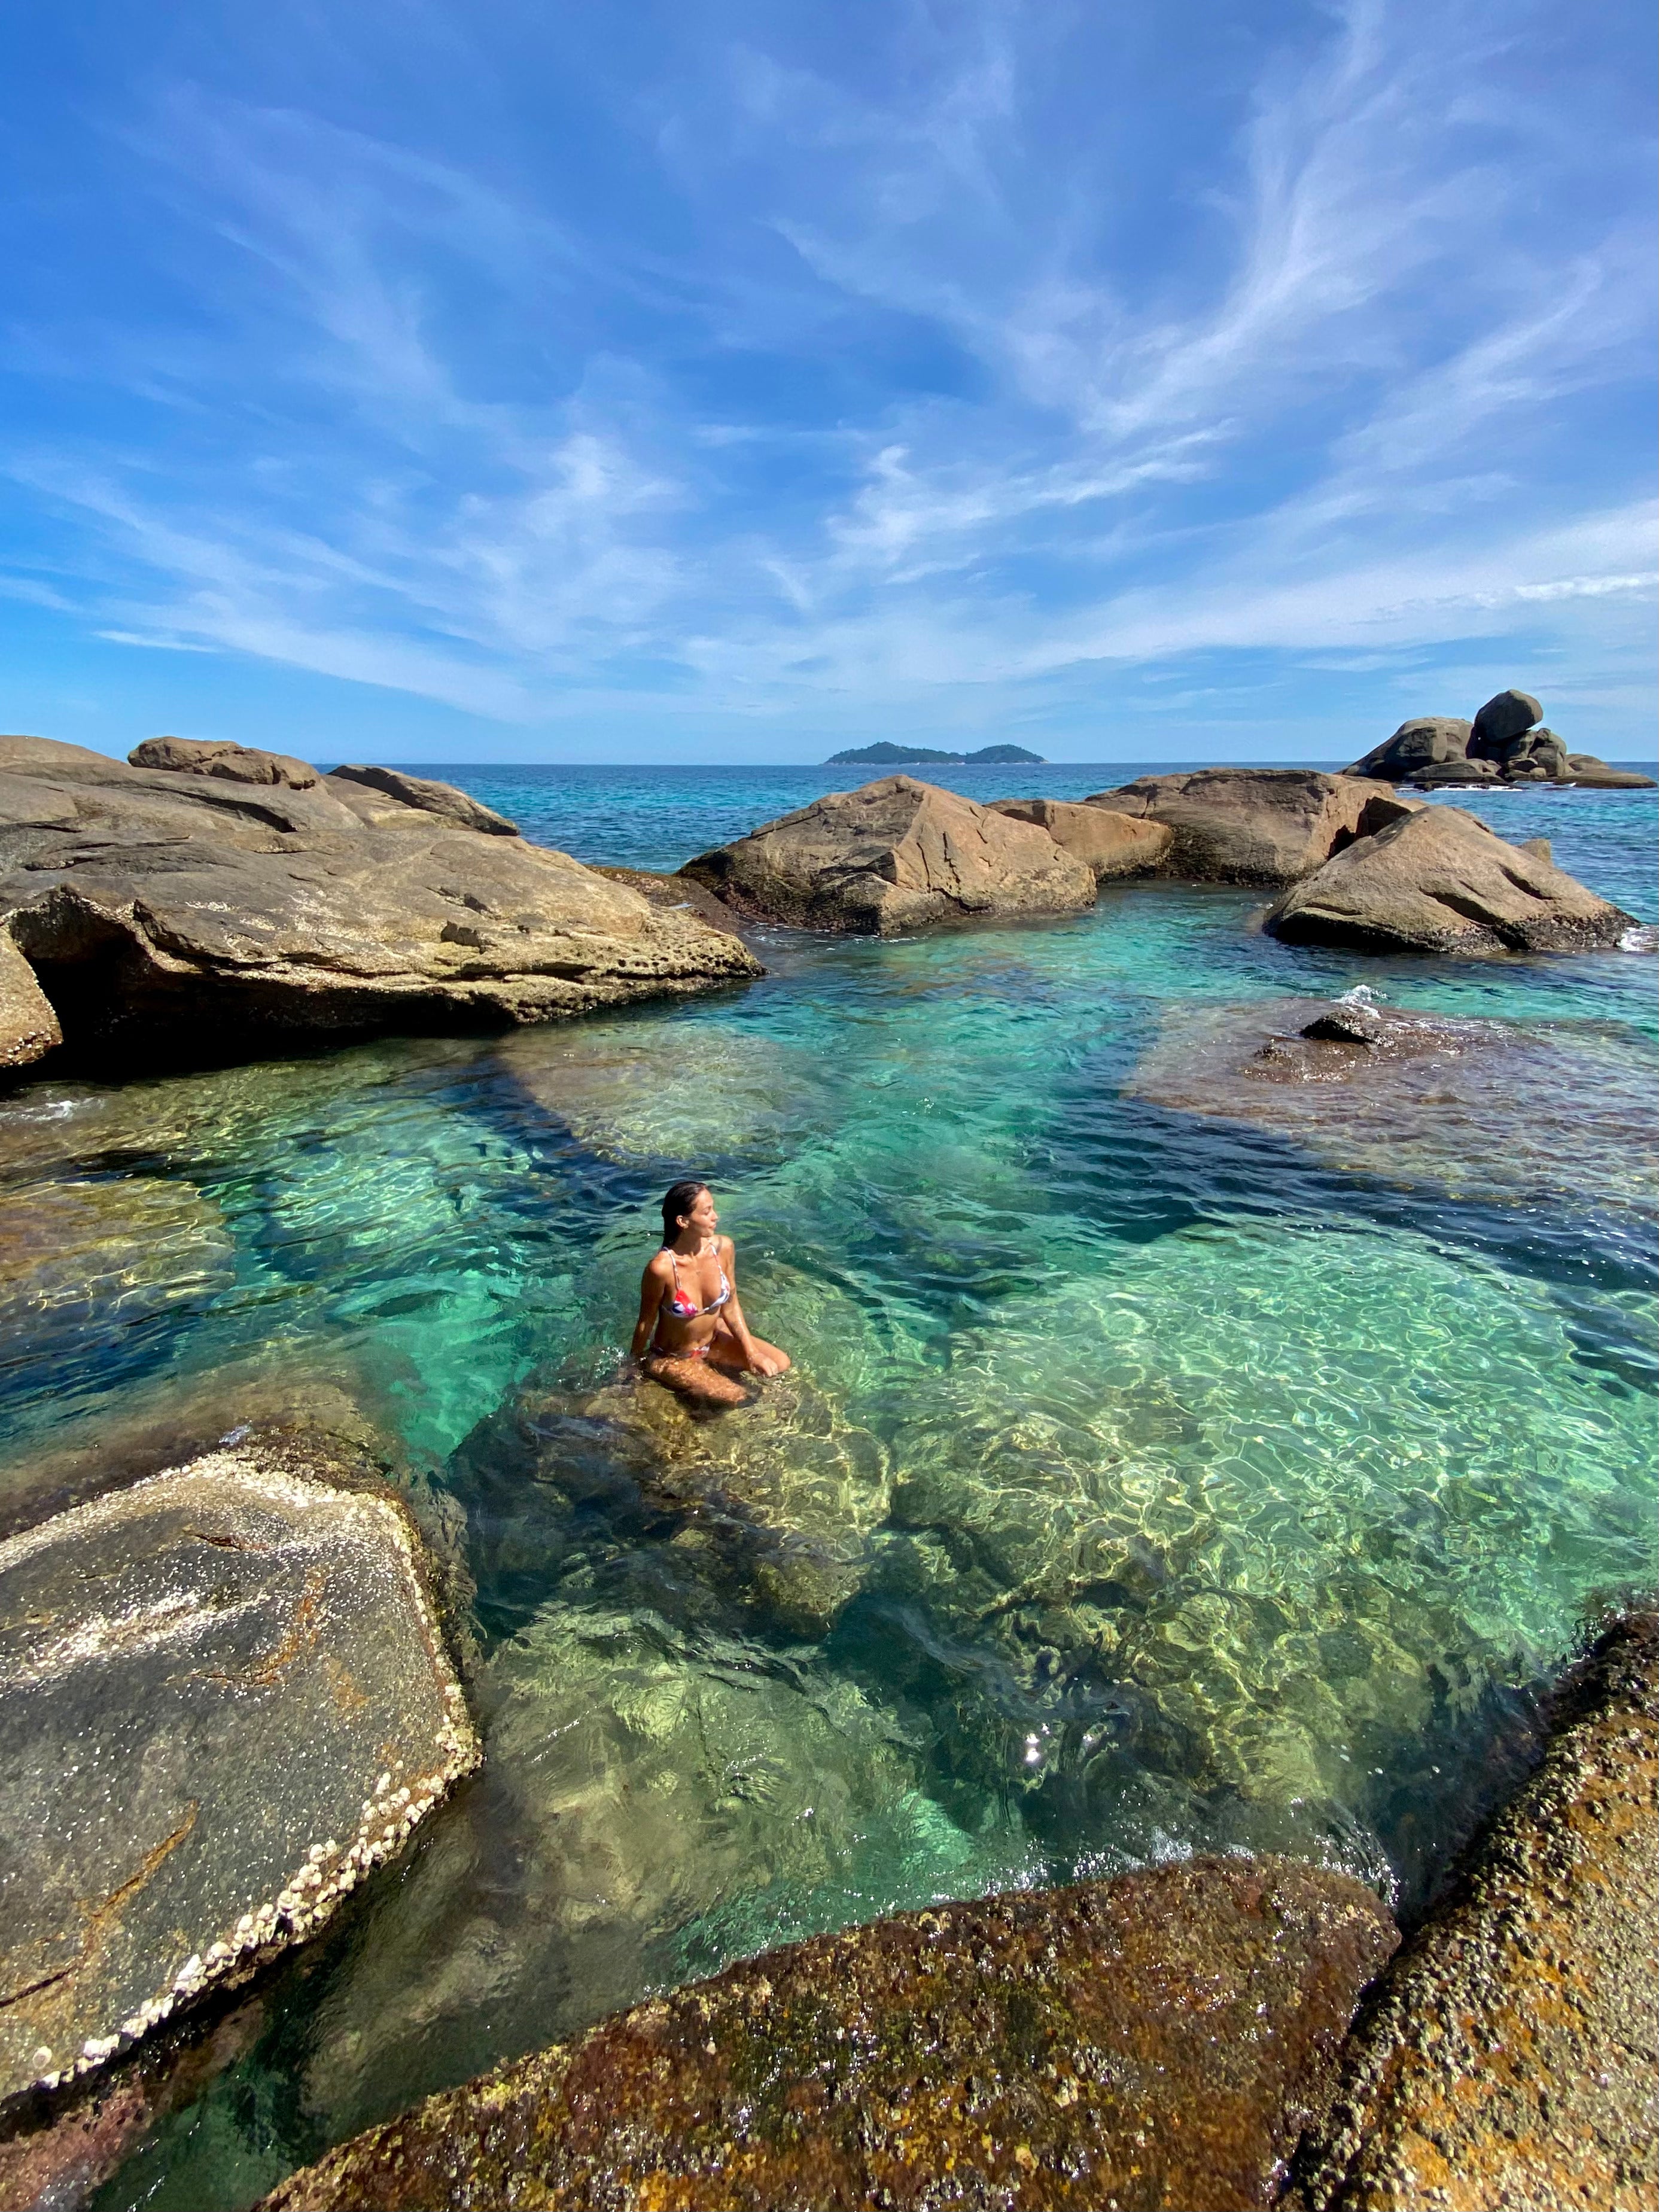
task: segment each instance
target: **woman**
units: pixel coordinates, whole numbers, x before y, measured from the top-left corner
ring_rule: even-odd
[[[722,1406],[744,1403],[748,1395],[735,1377],[746,1372],[766,1377],[788,1370],[791,1360],[781,1349],[751,1335],[737,1293],[734,1249],[731,1239],[717,1236],[718,1216],[708,1186],[689,1179],[672,1185],[662,1201],[664,1244],[643,1272],[639,1316],[632,1340],[631,1354],[649,1377],[693,1399]]]

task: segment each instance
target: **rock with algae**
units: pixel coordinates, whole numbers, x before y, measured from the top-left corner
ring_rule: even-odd
[[[392,1855],[478,1752],[426,1591],[414,1525],[390,1496],[338,1486],[336,1465],[317,1447],[267,1442],[219,1449],[29,1528],[0,1546],[0,1683],[4,1860],[0,1865],[0,2096],[55,2087],[102,2063],[207,1990],[229,1984],[321,1924],[369,1870]]]
[[[1311,2212],[1645,2212],[1659,2200],[1653,2094],[1659,2051],[1659,1615],[1629,1616],[1609,1630],[1564,1697],[1562,1716],[1540,1769],[1498,1816],[1465,1864],[1461,1884],[1395,1962],[1346,2050],[1340,2091],[1328,2121],[1304,2151],[1297,2202]]]
[[[1301,2131],[1324,2108],[1337,2048],[1359,1994],[1397,1941],[1389,1914],[1359,1883],[1292,1863],[1198,1861],[1059,1891],[1021,1892],[921,1911],[775,1951],[631,2011],[358,2137],[277,2189],[265,2212],[477,2207],[811,2208],[841,2208],[1203,2206],[1210,2212],[1271,2204]]]
[[[656,1385],[629,1379],[584,1392],[528,1383],[459,1448],[454,1468],[464,1494],[484,1504],[480,1553],[497,1572],[509,1563],[500,1553],[518,1538],[534,1546],[543,1571],[564,1534],[542,1527],[550,1513],[564,1525],[579,1510],[591,1524],[601,1514],[636,1536],[674,1528],[685,1565],[792,1634],[821,1636],[861,1583],[870,1536],[886,1516],[890,1486],[885,1454],[872,1432],[846,1421],[833,1398],[798,1371],[766,1384],[752,1404],[711,1418],[693,1416],[678,1397]],[[536,1498],[541,1511],[526,1515],[526,1498]]]

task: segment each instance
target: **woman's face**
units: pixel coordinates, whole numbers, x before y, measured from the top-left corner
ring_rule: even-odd
[[[717,1229],[719,1218],[710,1191],[704,1188],[698,1194],[687,1215],[681,1217],[690,1232],[705,1241],[713,1237]]]

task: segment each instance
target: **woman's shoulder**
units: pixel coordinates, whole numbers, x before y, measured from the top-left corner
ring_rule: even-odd
[[[666,1278],[672,1274],[672,1262],[667,1247],[659,1247],[647,1263],[644,1272],[647,1277],[659,1276]]]

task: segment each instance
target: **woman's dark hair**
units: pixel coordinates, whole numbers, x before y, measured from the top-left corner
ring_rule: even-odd
[[[674,1183],[665,1194],[661,1206],[664,1231],[663,1243],[665,1247],[673,1244],[681,1232],[680,1217],[689,1214],[697,1197],[709,1187],[699,1180],[683,1180]]]

